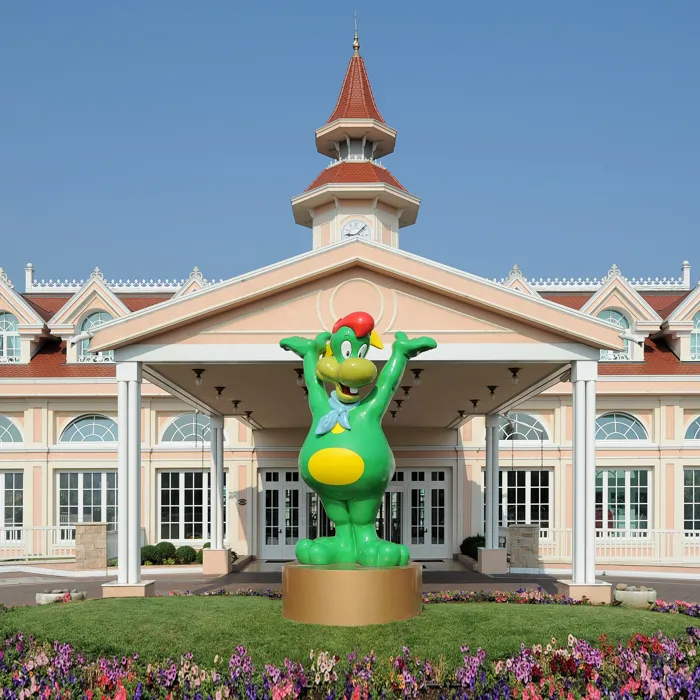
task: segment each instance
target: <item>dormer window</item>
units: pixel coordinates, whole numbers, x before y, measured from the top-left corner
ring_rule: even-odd
[[[697,313],[693,318],[693,327],[690,338],[690,361],[700,361],[700,313]]]
[[[630,330],[630,323],[627,317],[621,312],[615,309],[605,309],[598,314],[598,318],[618,326],[622,330]],[[600,361],[611,361],[632,360],[632,354],[630,341],[626,340],[624,350],[601,350]]]
[[[21,351],[20,338],[18,330],[18,320],[13,314],[4,311],[0,311],[0,363],[16,363],[20,362]]]
[[[112,351],[94,353],[89,351],[89,339],[81,341],[79,348],[78,362],[83,363],[96,363],[113,362],[114,356]],[[93,331],[98,327],[107,322],[113,319],[112,315],[104,311],[97,311],[89,314],[83,321],[80,328],[80,332],[84,333]]]

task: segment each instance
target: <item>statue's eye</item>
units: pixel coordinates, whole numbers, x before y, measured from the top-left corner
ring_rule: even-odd
[[[366,355],[368,350],[368,346],[367,344],[363,344],[360,348],[358,352],[358,357],[363,359]]]
[[[341,355],[346,359],[350,358],[352,351],[352,346],[350,341],[347,340],[342,342],[341,347]]]

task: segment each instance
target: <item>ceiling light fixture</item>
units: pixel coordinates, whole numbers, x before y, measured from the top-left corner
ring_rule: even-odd
[[[474,410],[476,410],[479,403],[479,399],[472,399],[470,400],[473,406]]]
[[[216,392],[217,392],[216,396],[216,400],[217,402],[221,401],[223,391],[225,390],[225,387],[215,387]]]
[[[421,382],[421,380],[420,376],[423,371],[423,369],[412,369],[412,370],[414,377],[413,382],[414,386],[420,386]]]
[[[395,401],[397,408],[397,410],[400,411],[402,410],[402,406],[404,402],[403,400],[399,399]]]
[[[205,369],[193,369],[194,375],[195,373],[195,378],[194,382],[197,387],[200,387],[202,384],[202,375],[205,371]]]
[[[304,381],[303,368],[295,368],[295,371],[297,375],[297,379],[296,380],[297,386],[302,387],[304,386]]]
[[[397,411],[395,410],[391,410],[390,413],[392,417],[392,422],[394,422],[395,423],[397,419]]]
[[[401,389],[402,389],[404,393],[403,394],[404,400],[409,400],[410,396],[410,391],[412,387],[410,386],[402,386]]]
[[[497,388],[498,390],[498,385],[491,385],[486,387],[489,390],[491,399],[493,402],[495,399],[495,393]]]
[[[253,410],[244,411],[245,420],[251,428],[261,430],[263,429],[262,426],[253,419],[252,420],[252,416]]]
[[[235,415],[239,414],[238,413],[238,407],[241,402],[240,400],[232,400],[231,403],[233,404],[234,414]]]
[[[309,392],[307,387],[305,386],[303,386],[302,389],[303,392],[305,397],[307,397]]]
[[[458,416],[445,427],[448,429],[455,429],[459,427],[467,418],[467,411],[462,409],[457,411]]]
[[[513,385],[517,385],[519,380],[519,376],[518,375],[521,369],[522,368],[516,367],[513,367],[508,369],[511,373],[511,380],[513,384]]]

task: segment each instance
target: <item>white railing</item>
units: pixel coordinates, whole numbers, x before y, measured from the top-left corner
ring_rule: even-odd
[[[106,542],[106,557],[108,561],[112,559],[116,559],[118,555],[118,535],[117,530],[107,531]]]
[[[692,563],[700,565],[700,534],[669,530],[610,530],[596,529],[596,563],[655,564]],[[546,539],[541,538],[539,544],[539,555],[543,562],[570,562],[572,554],[572,529],[564,530],[549,530],[550,537]]]
[[[52,558],[68,558],[75,557],[75,530],[64,526],[47,526],[43,527],[0,527],[0,561],[7,561]]]

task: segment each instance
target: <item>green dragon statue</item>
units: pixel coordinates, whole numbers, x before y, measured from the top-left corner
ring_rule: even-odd
[[[314,339],[291,337],[280,341],[281,347],[301,357],[312,418],[312,425],[299,454],[299,469],[304,482],[318,494],[329,518],[335,523],[336,536],[300,540],[296,546],[297,559],[304,564],[323,565],[343,563],[375,567],[405,566],[410,559],[407,546],[380,539],[376,531],[376,519],[384,494],[395,468],[394,458],[380,423],[400,382],[409,359],[436,347],[436,341],[427,337],[409,339],[405,333],[396,332],[390,358],[377,379],[377,368],[366,356],[370,346],[383,347],[374,325],[372,316],[364,312],[354,312],[337,321],[331,333],[321,333]],[[362,397],[361,390],[376,380],[376,385]],[[335,386],[329,397],[324,386],[325,381]]]

